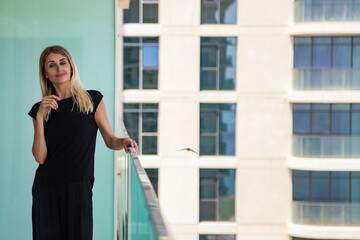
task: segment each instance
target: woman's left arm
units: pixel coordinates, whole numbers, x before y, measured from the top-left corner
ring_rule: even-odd
[[[98,126],[103,138],[105,143],[107,147],[113,150],[120,150],[124,148],[124,149],[128,154],[129,152],[129,147],[133,147],[136,151],[138,154],[138,147],[135,141],[129,138],[120,138],[116,137],[112,129],[109,121],[107,116],[106,107],[103,99],[102,99],[99,104],[96,110],[95,115],[95,119],[97,126]]]

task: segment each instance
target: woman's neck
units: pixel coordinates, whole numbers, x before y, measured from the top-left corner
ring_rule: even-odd
[[[72,96],[72,94],[71,90],[70,85],[64,86],[65,85],[61,85],[59,86],[54,86],[56,93],[57,96],[61,99],[63,99],[68,98]]]

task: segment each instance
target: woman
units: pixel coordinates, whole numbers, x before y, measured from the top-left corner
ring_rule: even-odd
[[[92,239],[93,226],[92,213],[92,190],[94,179],[94,155],[97,130],[99,128],[107,147],[113,150],[125,149],[129,153],[129,146],[138,151],[136,142],[128,138],[119,138],[114,135],[106,113],[106,108],[100,92],[92,90],[87,91],[83,89],[74,60],[68,51],[60,46],[52,46],[45,49],[40,56],[39,67],[40,80],[43,98],[41,102],[35,103],[28,115],[33,116],[34,136],[32,152],[39,166],[36,172],[32,190],[33,198],[32,215],[34,240],[57,240],[84,240]]]

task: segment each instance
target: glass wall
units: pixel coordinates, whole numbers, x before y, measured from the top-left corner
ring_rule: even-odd
[[[124,64],[123,78],[124,80],[124,89],[157,89],[158,87],[158,37],[146,37],[142,38],[136,37],[124,37],[124,56],[123,60]]]
[[[235,221],[235,169],[200,169],[200,221]]]
[[[153,155],[157,154],[158,118],[158,103],[149,104],[151,103],[125,103],[123,115],[124,123],[126,127],[130,137],[138,143],[139,149],[139,154],[146,154]]]
[[[124,10],[124,15],[123,23],[158,23],[158,0],[130,0],[130,4],[129,9]]]
[[[305,157],[339,157],[343,158],[358,157],[360,156],[360,151],[359,147],[360,141],[360,104],[293,104],[293,152],[294,156]]]
[[[236,80],[236,37],[201,37],[201,56],[200,65],[201,70],[200,77],[200,90],[235,90]]]
[[[235,155],[235,132],[236,104],[228,103],[219,104],[207,103],[200,103],[200,155]]]
[[[64,0],[60,2],[37,0],[28,1],[18,0],[0,0],[0,97],[2,104],[2,115],[0,119],[0,196],[0,239],[31,239],[32,234],[31,211],[32,198],[31,193],[31,188],[37,164],[32,156],[33,126],[32,120],[27,114],[33,104],[41,100],[41,94],[39,81],[38,62],[41,52],[48,46],[57,44],[66,47],[74,57],[83,85],[87,89],[99,90],[104,96],[110,122],[114,125],[114,108],[115,98],[114,94],[115,68],[115,5],[113,0],[98,1],[94,0]],[[114,154],[106,148],[100,134],[98,136],[95,157],[95,179],[93,195],[94,239],[114,239]]]
[[[237,0],[201,0],[201,24],[236,24],[237,18]]]
[[[356,21],[360,20],[360,0],[295,0],[295,22],[300,22],[323,21]]]
[[[360,37],[342,36],[332,37],[294,37],[294,71],[293,88],[300,90],[337,90],[344,89],[351,90],[360,89]]]
[[[293,186],[293,222],[299,224],[322,225],[339,225],[343,226],[354,225],[360,225],[360,172],[328,171],[308,171],[292,170]]]

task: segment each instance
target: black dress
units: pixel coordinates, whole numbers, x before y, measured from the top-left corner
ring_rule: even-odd
[[[101,93],[93,90],[88,90],[93,103],[94,109],[92,113],[86,114],[80,113],[78,106],[73,104],[72,97],[58,101],[58,109],[52,110],[48,121],[44,123],[44,131],[47,150],[47,156],[44,164],[40,164],[36,172],[34,182],[32,189],[33,201],[32,211],[33,231],[33,240],[88,240],[92,239],[93,231],[92,204],[92,189],[94,181],[94,155],[97,132],[98,128],[94,118],[97,107],[103,97]],[[40,102],[34,104],[29,113],[31,117],[35,118]]]

